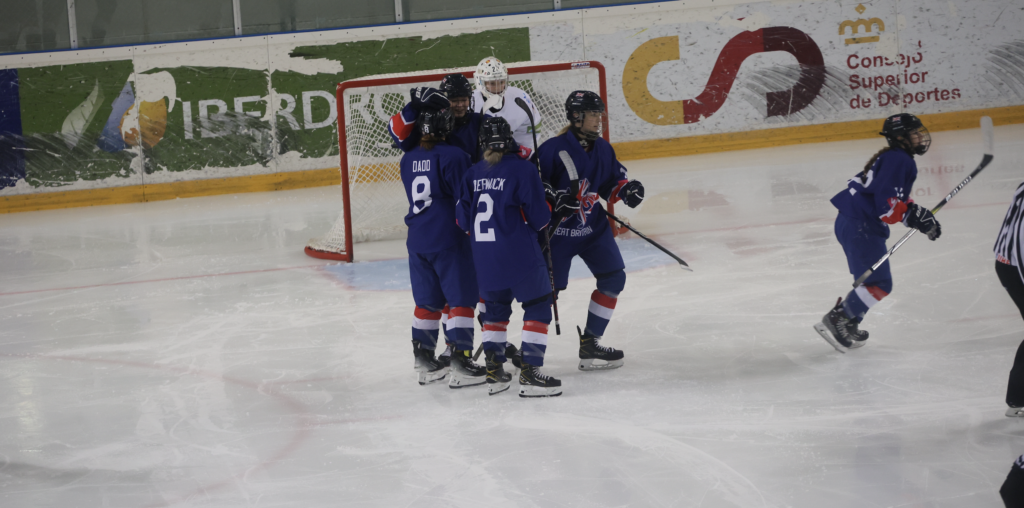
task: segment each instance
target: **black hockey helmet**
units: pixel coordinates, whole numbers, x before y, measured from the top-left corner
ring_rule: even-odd
[[[882,130],[879,134],[885,137],[890,147],[907,151],[912,154],[923,155],[928,151],[931,141],[930,134],[918,117],[908,113],[900,113],[889,117],[884,121]]]
[[[486,149],[501,152],[512,152],[518,150],[518,146],[513,137],[511,128],[507,121],[501,117],[487,117],[482,124],[479,137],[479,143]]]
[[[447,138],[454,126],[454,120],[452,112],[450,108],[445,108],[439,110],[424,108],[420,113],[417,119],[417,125],[422,135],[431,135],[440,140]]]
[[[599,95],[595,92],[582,90],[578,90],[570,93],[565,105],[567,119],[573,124],[583,118],[582,113],[595,111],[604,112],[606,107]]]
[[[570,93],[566,101],[566,116],[570,123],[569,128],[576,136],[584,146],[588,145],[600,135],[600,128],[596,131],[585,131],[578,123],[583,121],[587,113],[592,113],[596,112],[603,115],[605,111],[605,106],[602,100],[598,94],[591,91],[578,90]]]
[[[463,75],[458,73],[453,73],[444,77],[440,83],[439,88],[445,95],[449,99],[461,97],[473,97],[473,89],[467,78]]]

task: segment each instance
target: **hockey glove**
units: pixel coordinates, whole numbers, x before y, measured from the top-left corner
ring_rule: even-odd
[[[620,192],[620,196],[624,203],[631,208],[634,208],[641,204],[644,198],[644,188],[640,181],[632,180],[624,185]]]
[[[552,208],[553,223],[558,224],[563,219],[570,216],[580,209],[580,203],[576,197],[563,190],[554,190],[550,184],[545,183],[545,195]]]
[[[445,109],[450,107],[450,102],[441,92],[434,88],[428,87],[418,87],[410,90],[411,101],[410,105],[417,111],[422,111],[424,108],[434,110],[438,110]]]
[[[904,218],[904,224],[908,227],[915,229],[927,235],[929,239],[933,241],[941,236],[941,226],[931,211],[914,203],[909,203]]]

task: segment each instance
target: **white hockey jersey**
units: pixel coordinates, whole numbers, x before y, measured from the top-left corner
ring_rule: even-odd
[[[504,94],[504,98],[501,108],[496,111],[490,108],[484,109],[484,98],[479,90],[474,91],[473,103],[475,111],[482,113],[486,116],[498,116],[504,118],[509,124],[512,130],[515,141],[521,146],[528,147],[532,152],[536,149],[533,139],[533,133],[530,129],[530,120],[526,113],[515,102],[515,98],[522,98],[531,110],[534,119],[536,131],[539,136],[542,131],[541,125],[542,119],[540,114],[529,95],[524,91],[516,87],[508,86]],[[544,139],[537,138],[537,143],[542,143]]]

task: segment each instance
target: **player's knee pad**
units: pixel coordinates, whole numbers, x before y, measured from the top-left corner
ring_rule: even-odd
[[[625,271],[620,269],[616,271],[602,274],[595,275],[597,282],[597,289],[602,293],[610,297],[615,298],[622,292],[625,286],[626,279],[626,275]]]
[[[523,303],[524,315],[524,321],[536,321],[544,323],[550,323],[552,319],[551,314],[551,293],[543,296]]]
[[[868,287],[872,286],[876,287],[885,293],[886,295],[892,292],[893,287],[893,283],[892,279],[886,279],[881,281],[873,281]]]
[[[503,322],[508,321],[512,313],[511,302],[505,302],[487,301],[485,305],[485,311],[480,313],[481,319],[484,322]]]

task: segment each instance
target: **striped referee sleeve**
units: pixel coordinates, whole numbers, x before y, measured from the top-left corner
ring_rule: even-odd
[[[1020,245],[1022,220],[1024,213],[1024,182],[1017,188],[1010,206],[1005,217],[993,248],[994,255],[998,261],[1020,267],[1024,266],[1020,259],[1021,255]]]

